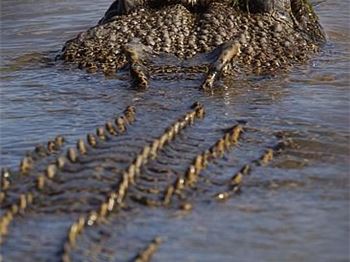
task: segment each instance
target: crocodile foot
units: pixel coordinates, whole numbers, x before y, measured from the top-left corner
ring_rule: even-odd
[[[134,40],[127,44],[123,46],[123,52],[125,53],[129,66],[130,73],[132,80],[132,86],[142,89],[146,89],[149,85],[149,74],[147,69],[144,63],[147,60],[148,54],[153,51],[148,47],[139,43],[138,39],[134,39]]]
[[[138,39],[135,39],[125,45],[124,45],[122,49],[126,57],[128,68],[130,72],[131,80],[133,86],[139,89],[146,89],[149,85],[150,74],[148,68],[155,56],[159,56],[163,55],[155,52],[150,48],[140,43]],[[224,72],[227,65],[228,65],[237,57],[238,57],[241,51],[241,44],[237,41],[230,41],[224,44],[223,44],[210,53],[207,58],[200,61],[203,65],[201,67],[207,68],[208,73],[206,75],[200,89],[209,90],[213,88],[216,81],[218,81]],[[181,63],[182,67],[191,67],[185,63]],[[176,71],[176,65],[175,68],[167,70]],[[158,67],[153,65],[153,72],[155,67]],[[169,68],[174,65],[168,65]],[[198,65],[197,63],[197,67],[200,68]]]
[[[218,54],[216,59],[210,66],[209,71],[204,81],[201,86],[201,89],[205,90],[212,89],[215,81],[218,80],[218,79],[223,72],[225,68],[235,57],[239,56],[240,52],[240,48],[241,46],[239,42],[237,41],[230,41],[217,48]]]

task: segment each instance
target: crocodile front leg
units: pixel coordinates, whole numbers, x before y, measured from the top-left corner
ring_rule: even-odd
[[[217,48],[216,52],[217,50],[218,54],[216,59],[210,66],[209,71],[204,81],[201,86],[201,89],[206,90],[212,89],[215,81],[219,79],[220,75],[221,76],[226,65],[239,55],[241,51],[240,50],[241,44],[237,41],[230,41],[226,43]]]
[[[144,64],[145,60],[147,60],[147,53],[153,52],[149,48],[141,44],[134,40],[123,46],[123,51],[127,58],[129,64],[129,68],[133,86],[142,89],[148,88],[149,82],[149,74],[147,69]]]

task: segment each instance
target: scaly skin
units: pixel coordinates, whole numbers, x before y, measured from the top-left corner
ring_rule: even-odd
[[[212,52],[210,59],[203,60],[196,65],[203,71],[203,65],[211,69],[216,63],[216,74],[264,74],[286,69],[295,64],[304,62],[317,51],[325,41],[325,36],[316,16],[307,0],[295,0],[263,1],[259,0],[241,1],[167,1],[117,0],[113,4],[98,25],[79,35],[66,43],[61,56],[63,60],[76,63],[79,67],[94,71],[99,69],[109,73],[114,73],[129,63],[135,63],[139,65],[152,65],[154,56],[160,53],[165,53],[173,55],[186,62],[198,54],[204,54]],[[133,43],[134,55],[138,58],[130,61],[124,47],[129,43]],[[223,53],[238,48],[238,52],[228,59],[219,61]],[[146,73],[151,75],[159,71],[159,66],[154,66]],[[196,67],[192,66],[189,72],[196,71]]]
[[[104,236],[98,229],[107,221],[118,224],[122,215],[130,216],[134,209],[148,210],[150,206],[165,210],[178,209],[188,213],[195,201],[223,201],[239,192],[246,175],[253,173],[256,166],[264,166],[273,161],[274,156],[287,146],[293,145],[290,141],[277,142],[272,136],[260,150],[262,154],[252,157],[239,150],[253,142],[249,139],[250,129],[237,123],[230,128],[223,131],[211,145],[205,144],[193,129],[207,125],[200,123],[205,116],[203,106],[196,102],[190,110],[177,120],[165,126],[159,137],[145,139],[145,133],[150,124],[138,119],[134,107],[128,107],[122,116],[106,123],[104,127],[97,128],[96,135],[87,134],[87,143],[80,139],[76,149],[70,148],[63,155],[57,156],[62,150],[62,137],[48,144],[47,150],[38,149],[21,162],[19,171],[11,172],[5,169],[1,176],[1,186],[6,189],[1,192],[0,235],[6,257],[18,258],[25,249],[11,254],[13,248],[7,246],[7,238],[16,238],[21,224],[27,221],[45,221],[53,217],[58,220],[63,230],[52,230],[56,240],[49,245],[49,255],[41,254],[42,246],[33,247],[30,252],[43,259],[54,261],[83,261],[89,248],[83,240],[89,239],[89,233]],[[129,63],[135,85],[147,88],[149,75],[167,71],[167,66],[158,67],[155,62],[160,51],[174,56],[182,61],[185,71],[204,71],[208,73],[202,84],[203,89],[211,88],[220,75],[242,73],[268,73],[306,60],[319,49],[325,38],[316,16],[306,1],[271,1],[140,1],[115,2],[97,26],[67,42],[61,56],[66,61],[77,63],[80,67],[114,73]],[[236,152],[237,159],[241,159],[234,172],[228,176],[216,176],[215,172],[207,172],[208,166],[220,173],[223,168],[217,162],[231,151]],[[148,261],[162,241],[156,236],[150,243],[146,243],[132,254],[135,261]],[[195,56],[202,53],[206,58],[204,64],[196,64]],[[19,236],[27,240],[33,236],[29,228]],[[189,147],[191,159],[185,157]],[[187,132],[187,136],[178,136],[182,132]],[[41,227],[34,222],[34,230]],[[112,257],[118,259],[118,252]],[[133,125],[138,125],[137,130],[133,129]],[[20,216],[22,222],[16,223]],[[123,261],[127,257],[119,257]]]

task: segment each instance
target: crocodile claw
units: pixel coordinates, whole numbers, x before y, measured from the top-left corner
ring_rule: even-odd
[[[210,66],[209,71],[204,81],[201,86],[201,89],[206,90],[212,89],[214,84],[216,80],[218,80],[224,69],[227,64],[229,63],[240,54],[240,50],[241,44],[237,41],[230,41],[217,48],[219,51],[219,53],[216,59]]]

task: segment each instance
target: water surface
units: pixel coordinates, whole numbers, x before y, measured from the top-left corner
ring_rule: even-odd
[[[254,80],[241,80],[229,83],[228,88],[209,95],[197,90],[198,81],[154,80],[147,92],[138,92],[130,88],[128,82],[121,77],[106,78],[100,74],[92,74],[55,64],[52,60],[65,42],[81,31],[95,25],[109,5],[109,1],[53,1],[46,0],[32,1],[2,0],[1,5],[1,85],[0,110],[1,114],[0,165],[16,169],[22,156],[37,144],[61,134],[72,144],[85,133],[90,132],[130,104],[136,104],[143,112],[145,122],[154,120],[157,112],[168,112],[158,118],[163,120],[180,115],[192,102],[199,100],[207,107],[206,127],[207,137],[203,140],[208,143],[216,137],[221,128],[230,126],[237,120],[244,120],[252,127],[262,130],[266,138],[266,144],[270,144],[269,134],[283,132],[296,141],[300,147],[277,160],[270,168],[256,172],[249,180],[242,194],[221,204],[199,202],[190,214],[166,223],[168,215],[156,210],[151,211],[147,220],[144,216],[137,217],[129,224],[125,233],[130,239],[142,228],[142,238],[152,237],[156,233],[168,238],[154,257],[154,261],[273,261],[348,261],[349,257],[349,93],[349,63],[350,58],[349,1],[313,1],[329,39],[323,51],[308,64],[296,67],[291,73],[270,79]],[[25,243],[10,240],[4,247],[5,257],[15,258],[25,251]],[[66,228],[66,224],[53,221],[51,225],[50,218],[42,229],[44,234],[55,228]],[[103,244],[112,248],[116,240],[112,237]],[[252,147],[246,155],[257,153],[262,147]],[[211,172],[230,172],[225,169],[215,168]],[[149,136],[155,135],[159,131],[149,128]],[[118,254],[127,256],[128,246]]]

